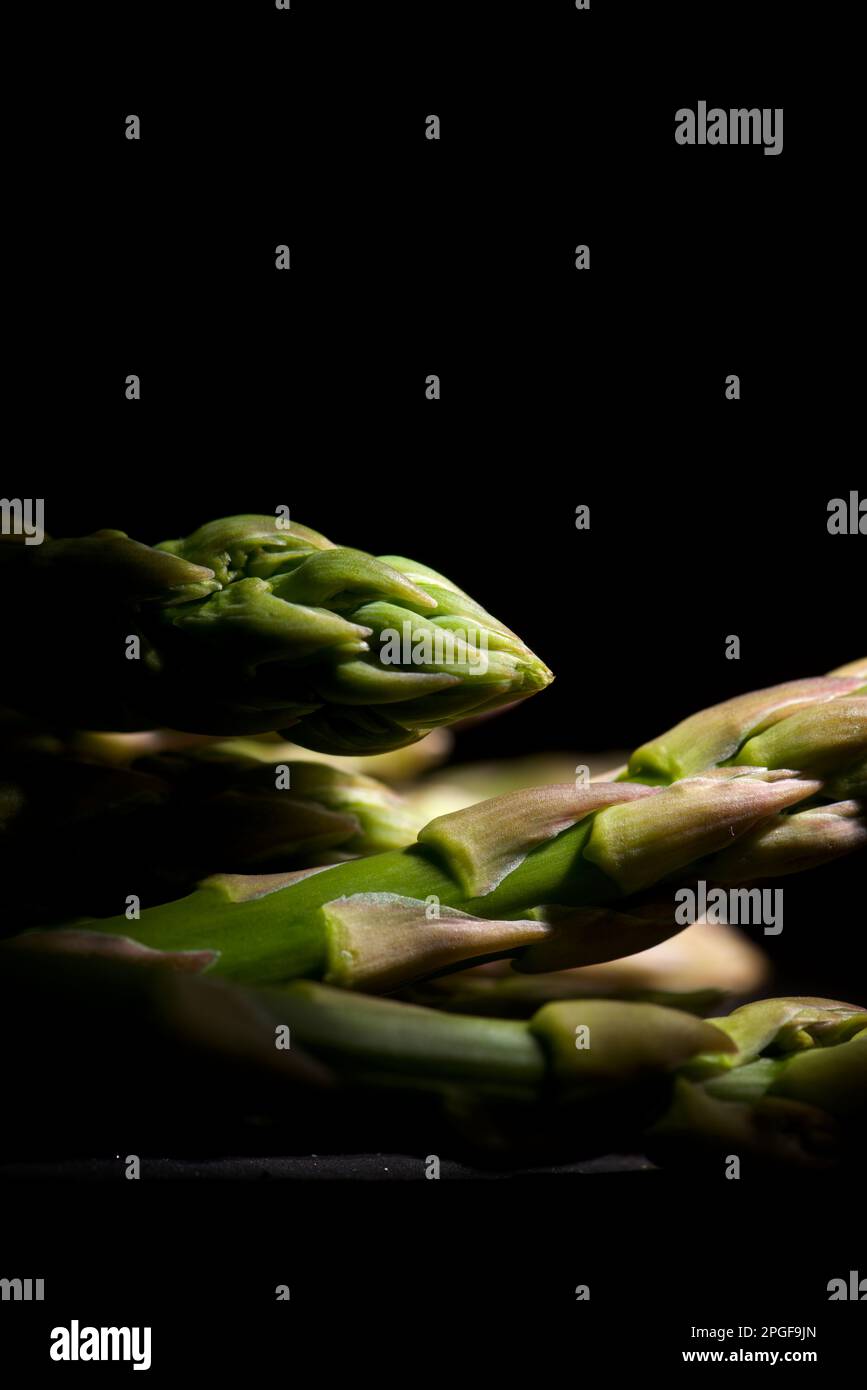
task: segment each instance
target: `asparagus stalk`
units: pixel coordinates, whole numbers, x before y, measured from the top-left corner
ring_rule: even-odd
[[[279,991],[265,991],[275,1017],[290,1025],[302,1048],[344,1078],[368,1085],[394,1084],[397,1077],[412,1078],[414,1085],[464,1088],[458,1113],[472,1113],[474,1102],[493,1092],[516,1099],[535,1094],[532,1127],[577,1145],[602,1113],[640,1144],[639,1129],[648,1124],[650,1149],[670,1157],[737,1154],[773,1163],[821,1166],[836,1160],[857,1144],[867,1113],[867,1012],[857,1006],[819,999],[762,1000],[707,1022],[655,1004],[594,1000],[546,1003],[526,1022],[446,1014],[393,1001],[346,996],[320,985],[299,981]],[[595,1107],[605,1099],[607,1112]],[[525,1109],[516,1118],[527,1123]]]
[[[214,876],[186,899],[145,909],[137,921],[120,917],[87,923],[87,932],[113,934],[161,951],[206,951],[208,972],[253,983],[309,977],[347,988],[389,991],[423,977],[499,956],[514,955],[523,969],[544,970],[614,958],[644,948],[677,932],[671,894],[649,907],[641,895],[648,887],[713,870],[714,858],[761,824],[814,797],[822,783],[788,774],[736,768],[657,789],[623,783],[552,787],[511,794],[432,821],[409,848],[327,868],[293,874]],[[769,860],[777,873],[787,866],[757,838],[739,868],[749,880],[761,877]],[[579,910],[552,925],[525,915],[545,903]],[[825,836],[811,862],[842,853],[839,843]],[[616,909],[610,920],[595,909],[588,923],[587,907]],[[803,865],[801,836],[790,869]]]
[[[209,869],[228,868],[231,857],[245,861],[235,866],[241,870],[275,860],[281,868],[301,867],[400,848],[413,841],[421,825],[402,796],[369,775],[314,761],[276,760],[269,764],[219,743],[138,760],[133,769],[164,777],[172,789],[177,805],[177,830],[181,830],[188,811],[198,811],[212,842],[216,834],[218,849],[211,843]],[[222,854],[222,864],[213,863]]]
[[[74,540],[47,541],[39,547],[0,545],[0,556],[19,583],[6,638],[18,653],[4,699],[27,712],[61,712],[67,723],[84,728],[139,729],[161,724],[193,732],[225,735],[289,729],[295,743],[331,754],[378,754],[413,743],[437,727],[525,698],[549,684],[552,674],[518,637],[438,572],[395,555],[379,558],[337,545],[303,526],[272,517],[239,516],[207,524],[188,537],[148,548],[113,530]],[[57,698],[57,669],[76,673]],[[141,645],[138,657],[128,644],[131,636]]]
[[[194,1048],[200,1059],[186,1082],[198,1095],[203,1085],[224,1109],[223,1083],[243,1077],[248,1103],[259,1074],[290,1082],[294,1091],[264,1099],[266,1106],[290,1104],[295,1115],[309,1089],[331,1084],[319,1122],[340,1113],[349,1091],[362,1096],[398,1089],[440,1097],[452,1119],[484,1142],[508,1146],[513,1155],[525,1148],[528,1133],[546,1151],[572,1152],[624,1142],[632,1153],[645,1142],[663,1160],[738,1154],[768,1162],[827,1163],[859,1142],[867,1112],[867,1012],[857,1006],[816,999],[764,1000],[710,1021],[658,1005],[597,999],[548,1002],[527,1021],[465,1016],[337,990],[308,980],[257,990],[201,978],[194,969],[166,976],[166,959],[131,942],[117,961],[118,940],[103,935],[94,961],[18,956],[4,972],[3,1025],[12,1037],[33,1018],[32,994],[68,1018],[69,1041],[93,1063],[117,1029],[127,1032],[132,1017],[140,1073],[175,1095],[175,1069]],[[45,1048],[43,1066],[56,1068],[57,1059]]]
[[[564,1001],[545,1004],[527,1021],[466,1016],[364,995],[346,996],[342,991],[308,981],[297,981],[279,989],[260,992],[274,1019],[287,1025],[305,1052],[334,1068],[338,1074],[372,1084],[388,1084],[397,1076],[414,1080],[530,1088],[538,1092],[550,1089],[588,1097],[654,1075],[669,1072],[707,1051],[734,1049],[734,1044],[714,1026],[681,1011],[650,1004],[604,1000]]]
[[[750,1169],[782,1166],[823,1167],[857,1160],[867,1136],[867,1015],[863,1009],[832,1000],[761,1000],[724,1018],[706,1020],[735,1045],[673,1063],[664,1056],[672,1041],[658,1014],[645,1025],[656,1033],[657,1065],[635,1069],[634,1032],[640,1017],[633,1004],[622,1004],[623,1014],[614,1013],[610,1001],[575,1002],[558,1020],[566,1072],[537,1090],[533,1106],[515,1104],[517,1096],[496,1103],[477,1086],[450,1092],[449,1110],[454,1120],[478,1139],[513,1153],[526,1147],[528,1131],[543,1155],[554,1149],[567,1156],[594,1139],[605,1148],[626,1146],[630,1153],[643,1148],[662,1163],[710,1162],[718,1174],[735,1155]],[[571,1053],[570,1032],[578,1029],[583,1018],[600,1053],[585,1076]],[[736,1039],[744,1033],[763,1033],[765,1052],[749,1063]],[[608,1034],[593,1025],[592,1002],[613,1031]],[[530,1023],[531,1031],[545,1013],[544,1009]]]
[[[676,1068],[711,1051],[714,1055],[734,1052],[736,1044],[716,1027],[686,1013],[653,1005],[600,1000],[547,1003],[527,1021],[477,1018],[365,995],[354,995],[311,981],[295,981],[278,988],[248,988],[200,978],[195,969],[167,971],[165,958],[132,946],[120,957],[111,938],[102,938],[102,945],[89,961],[78,959],[70,963],[70,978],[84,985],[88,1011],[99,1010],[102,985],[107,989],[105,1012],[116,1014],[118,998],[146,1002],[155,1036],[169,1016],[180,1024],[186,1016],[197,1033],[203,1023],[219,1051],[236,1045],[236,1024],[243,1024],[243,1047],[269,1066],[297,1058],[298,1081],[330,1077],[376,1087],[398,1083],[441,1088],[456,1084],[541,1098],[549,1094],[591,1096],[659,1074],[673,1075]],[[16,958],[12,964],[17,989],[63,990],[56,954]]]

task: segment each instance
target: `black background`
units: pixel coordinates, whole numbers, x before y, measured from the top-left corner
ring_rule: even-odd
[[[849,233],[839,131],[822,124],[806,89],[798,102],[785,52],[799,28],[791,7],[767,7],[786,24],[774,43],[755,20],[704,27],[669,6],[537,7],[435,5],[424,21],[385,5],[296,4],[289,15],[251,6],[248,20],[207,26],[198,45],[147,20],[119,46],[118,59],[76,90],[61,160],[48,150],[43,239],[54,247],[62,224],[64,256],[47,258],[52,332],[38,319],[21,385],[43,401],[32,413],[35,448],[22,482],[46,496],[48,531],[59,536],[114,525],[150,543],[186,532],[216,515],[288,506],[298,520],[373,553],[405,553],[443,570],[523,635],[559,676],[546,698],[462,738],[461,757],[533,748],[632,746],[693,710],[739,691],[830,668],[859,654],[862,541],[827,535],[827,502],[858,487],[846,401],[855,370],[840,329]],[[674,142],[674,111],[708,103],[785,107],[785,150],[774,158],[757,147],[682,148]],[[141,143],[124,139],[125,116],[133,110],[144,123]],[[434,110],[444,123],[441,142],[424,139],[424,119]],[[124,399],[127,373],[141,374],[142,401]],[[274,247],[290,244],[292,271],[275,271]],[[724,659],[728,633],[742,637],[741,662]],[[441,375],[442,400],[425,400],[427,373]],[[574,270],[577,244],[591,246],[591,271]],[[741,376],[741,401],[724,399],[728,373]],[[575,531],[575,508],[590,505],[591,531]]]
[[[856,368],[845,336],[855,240],[847,89],[813,7],[636,5],[551,3],[395,5],[294,0],[289,15],[261,3],[178,15],[160,8],[80,23],[61,103],[22,95],[18,120],[36,180],[18,218],[29,313],[17,333],[9,381],[27,446],[3,474],[5,496],[45,496],[48,532],[64,536],[111,525],[155,543],[219,515],[290,505],[294,518],[358,548],[410,555],[446,573],[528,640],[558,675],[544,696],[458,735],[459,759],[536,750],[631,747],[703,705],[763,684],[821,672],[863,654],[863,538],[827,535],[827,502],[866,482],[850,440]],[[653,1358],[655,1337],[678,1362],[686,1288],[707,1322],[749,1272],[738,1320],[770,1318],[775,1296],[791,1323],[858,1309],[823,1303],[826,1280],[867,1261],[847,1195],[813,1182],[772,1192],[737,1183],[683,1190],[663,1175],[512,1187],[498,1205],[469,1182],[448,1186],[432,1216],[423,1183],[372,1199],[370,1186],[335,1190],[171,1187],[126,1205],[129,1232],[93,1285],[172,1262],[179,1241],[199,1293],[171,1285],[179,1304],[240,1307],[246,1274],[207,1294],[207,1241],[183,1245],[186,1213],[208,1211],[229,1245],[253,1214],[260,1239],[244,1266],[270,1283],[269,1238],[322,1255],[316,1307],[334,1298],[343,1313],[416,1296],[420,1323],[453,1303],[456,1259],[468,1317],[475,1299],[513,1314],[513,1305],[547,1300],[551,1328],[576,1330],[575,1305],[547,1291],[553,1267],[577,1283],[568,1249],[585,1244],[613,1290],[592,1308],[603,1354]],[[862,863],[807,877],[787,901],[787,929],[775,942],[784,986],[806,993],[864,994]],[[704,98],[711,105],[785,108],[785,149],[677,147],[673,113]],[[102,1189],[85,1188],[94,1233],[123,1222]],[[142,401],[123,399],[129,372],[142,375]],[[274,270],[274,247],[290,244],[292,271]],[[424,399],[427,373],[442,376],[442,401]],[[123,138],[128,113],[142,117],[142,141]],[[574,270],[576,244],[590,244],[591,271]],[[727,634],[742,637],[741,661],[724,659]],[[575,506],[591,506],[591,531],[574,529]],[[742,400],[725,400],[725,377],[740,374]],[[424,139],[424,119],[441,117],[442,141]],[[70,1201],[56,1188],[58,1237]],[[85,1257],[78,1230],[71,1233],[79,1278]],[[509,1279],[491,1282],[500,1245]],[[825,1345],[841,1346],[842,1316]],[[165,1244],[143,1243],[147,1223]]]

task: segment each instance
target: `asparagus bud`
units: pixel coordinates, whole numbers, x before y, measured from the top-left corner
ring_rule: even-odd
[[[732,775],[689,778],[675,784],[656,797],[610,808],[596,816],[584,856],[598,865],[624,894],[637,893],[670,874],[722,848],[763,819],[814,794],[821,785],[785,772],[763,774],[751,768],[749,776]]]
[[[847,702],[852,697],[866,694],[867,661],[858,661],[826,677],[791,682],[746,694],[694,714],[666,733],[638,748],[629,760],[627,776],[634,781],[663,785],[734,761],[751,765],[823,773],[841,764],[851,764],[854,750],[860,748],[863,762],[867,724],[864,701]],[[844,710],[836,723],[832,705],[840,699]]]
[[[196,564],[212,567],[222,589],[204,603],[163,613],[165,622],[186,640],[173,645],[167,632],[167,648],[183,666],[188,660],[227,675],[223,644],[228,642],[243,670],[236,703],[245,708],[260,699],[271,711],[268,727],[279,717],[296,742],[324,753],[380,753],[415,741],[434,727],[532,693],[548,684],[552,675],[518,638],[441,574],[398,556],[378,558],[333,544],[293,523],[287,531],[268,517],[238,517],[205,526],[185,540],[165,543],[160,548]]]
[[[862,761],[867,755],[867,697],[840,696],[826,703],[800,710],[747,741],[736,756],[735,764],[778,768],[782,766],[797,768],[808,775],[823,777]]]
[[[442,575],[399,556],[377,557],[336,545],[312,530],[271,517],[239,516],[208,524],[186,538],[153,548],[135,543],[119,532],[100,532],[80,540],[46,541],[41,547],[3,546],[11,577],[22,580],[14,607],[14,643],[20,654],[6,698],[17,707],[39,712],[56,708],[53,678],[59,665],[75,671],[76,681],[64,687],[64,716],[81,727],[134,730],[160,724],[194,732],[225,735],[289,729],[294,742],[321,752],[376,754],[411,744],[436,727],[525,698],[551,682],[551,672],[516,635]],[[49,621],[58,640],[49,644],[33,639]],[[126,660],[131,635],[142,645],[138,658]]]
[[[725,1033],[735,1047],[724,1054],[709,1054],[695,1061],[686,1074],[692,1078],[714,1076],[735,1067],[741,1067],[765,1055],[779,1056],[819,1046],[826,1047],[835,1046],[867,1029],[867,1012],[854,1005],[810,997],[792,997],[758,1001],[742,1006],[727,1016],[711,1020],[717,1029]]]
[[[867,819],[861,801],[851,800],[770,818],[742,837],[732,846],[714,855],[704,866],[705,877],[718,883],[730,882],[741,883],[754,879],[775,877],[820,866],[846,854],[867,848]]]
[[[467,899],[479,898],[491,892],[536,848],[599,810],[619,802],[630,802],[652,795],[651,789],[600,783],[576,787],[567,784],[504,794],[465,809],[437,817],[418,833],[419,842],[432,848],[447,861]]]
[[[654,1127],[650,1135],[667,1153],[673,1140],[679,1147],[747,1153],[761,1160],[786,1161],[808,1166],[827,1166],[853,1138],[867,1115],[867,1012],[853,1005],[815,998],[784,998],[747,1004],[727,1016],[709,1021],[732,1045],[727,1051],[710,1051],[685,1061],[670,1110]]]
[[[820,1107],[832,1114],[846,1118],[867,1115],[867,1019],[863,1028],[845,1045],[819,1047],[786,1058],[769,1086],[768,1094],[790,1099]]]

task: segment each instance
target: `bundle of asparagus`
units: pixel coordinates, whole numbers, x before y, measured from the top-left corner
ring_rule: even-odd
[[[192,803],[227,826],[221,867],[185,898],[16,937],[2,949],[8,963],[75,955],[77,970],[112,956],[119,970],[159,981],[184,978],[192,1008],[244,1008],[273,1028],[285,1025],[305,1053],[351,1087],[409,1086],[439,1095],[454,1119],[492,1132],[502,1123],[510,1145],[530,1112],[538,1132],[646,1135],[659,1152],[736,1141],[759,1156],[821,1162],[826,1144],[861,1133],[867,1017],[855,1007],[814,1000],[765,1001],[712,1023],[651,1003],[569,999],[567,971],[641,952],[679,932],[673,892],[695,881],[740,886],[822,865],[867,844],[867,661],[820,678],[777,687],[703,711],[635,752],[618,780],[522,789],[433,818],[406,847],[382,797],[341,774],[307,765],[294,831],[263,786],[273,773],[200,747],[120,772],[140,778],[131,800],[162,813],[159,788],[174,780]],[[408,561],[340,549],[313,532],[260,517],[238,517],[153,549],[111,532],[36,548],[0,547],[28,584],[12,638],[23,650],[8,699],[19,709],[36,715],[54,706],[44,661],[54,669],[63,652],[34,649],[28,635],[48,607],[87,680],[64,700],[66,721],[93,728],[140,729],[158,721],[198,733],[247,734],[286,728],[299,744],[331,754],[374,754],[407,746],[435,727],[522,698],[547,684],[552,675],[522,642],[442,577]],[[511,959],[519,981],[543,973],[555,998],[523,1020],[465,1015],[372,997],[476,964]],[[15,825],[22,802],[14,785],[2,803],[6,825]],[[84,595],[93,600],[86,632],[72,620]],[[131,637],[142,659],[121,659]],[[368,855],[325,866],[322,858]],[[259,798],[259,828],[248,820]]]

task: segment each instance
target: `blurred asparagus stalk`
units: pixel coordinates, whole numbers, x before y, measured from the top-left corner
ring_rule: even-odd
[[[334,989],[308,980],[258,990],[201,978],[190,965],[130,943],[120,959],[115,939],[102,936],[97,959],[65,961],[54,953],[12,955],[0,977],[0,1032],[35,1048],[39,1066],[57,1082],[58,1063],[53,1036],[40,1050],[39,1010],[61,1018],[76,1073],[115,1053],[127,1083],[153,1092],[174,1107],[193,1095],[216,1110],[286,1107],[297,1117],[307,1092],[330,1087],[320,1119],[339,1115],[347,1093],[432,1095],[464,1132],[515,1157],[529,1147],[571,1153],[622,1144],[632,1153],[647,1141],[654,1156],[679,1162],[738,1154],[750,1161],[820,1165],[848,1155],[861,1141],[867,1105],[867,1012],[857,1006],[818,999],[763,1000],[711,1021],[653,1004],[594,999],[547,1002],[526,1021],[465,1016]],[[12,1114],[27,1113],[30,1101],[11,1086]]]
[[[727,997],[753,993],[767,980],[769,965],[766,955],[736,927],[700,920],[664,942],[621,959],[595,965],[534,974],[516,972],[510,961],[496,961],[420,983],[401,994],[410,1001],[452,1011],[508,1017],[529,1015],[547,1001],[596,997],[655,1003],[706,1015]]]
[[[217,846],[210,849],[211,869],[216,857],[222,855],[222,867],[227,868],[232,857],[253,868],[277,860],[280,867],[309,866],[403,847],[414,839],[421,825],[402,796],[367,774],[311,760],[265,762],[218,743],[175,753],[166,753],[137,761],[135,768],[164,777],[177,797],[180,830],[187,807],[199,807],[212,823],[208,835],[217,834]]]
[[[616,781],[616,775],[604,775],[625,763],[626,754],[608,753],[603,756],[583,753],[548,753],[522,757],[505,757],[495,762],[487,761],[455,765],[423,777],[407,790],[407,798],[424,823],[439,816],[465,809],[481,801],[515,791],[527,790],[548,784],[575,783],[581,774],[591,781]]]
[[[268,733],[224,739],[211,735],[186,734],[170,729],[157,729],[131,733],[76,731],[67,737],[66,744],[71,754],[95,762],[113,764],[132,764],[145,757],[198,747],[204,756],[230,760],[237,758],[271,766],[287,763],[312,762],[348,773],[362,773],[393,787],[403,787],[444,762],[449,756],[454,740],[450,729],[437,728],[414,743],[387,753],[357,756],[316,753],[276,734]],[[416,818],[421,825],[430,817],[422,814]]]
[[[160,750],[126,763],[115,757],[94,761],[102,746],[75,741],[72,745],[29,738],[5,748],[0,793],[0,870],[3,874],[7,922],[20,926],[110,912],[131,890],[150,903],[176,898],[212,872],[263,872],[311,866],[399,848],[413,840],[421,824],[401,795],[365,774],[307,761],[267,763],[216,743],[155,744]],[[52,874],[43,874],[47,843],[51,845]]]
[[[705,1053],[733,1051],[736,1045],[718,1028],[679,1010],[602,1000],[545,1004],[528,1022],[457,1015],[377,997],[354,995],[311,981],[295,981],[278,988],[249,988],[201,978],[195,972],[137,946],[117,955],[110,938],[103,938],[101,949],[90,958],[63,963],[71,979],[80,982],[88,1011],[101,1009],[99,991],[108,982],[105,1011],[114,1018],[124,995],[145,1028],[196,1037],[218,1054],[238,1049],[267,1066],[295,1072],[298,1081],[318,1083],[331,1078],[378,1087],[402,1082],[436,1088],[454,1083],[536,1097],[552,1089],[575,1096],[592,1096],[675,1068]],[[63,985],[57,955],[13,957],[12,972],[17,994],[24,984],[46,994]]]

